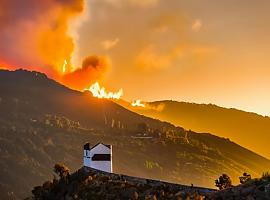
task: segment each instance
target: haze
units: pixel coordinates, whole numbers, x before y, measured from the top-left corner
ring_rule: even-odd
[[[269,65],[270,47],[270,24],[269,17],[270,2],[266,0],[257,1],[247,0],[232,1],[194,0],[185,1],[181,0],[150,0],[146,1],[134,0],[93,0],[88,2],[88,17],[79,30],[80,37],[78,41],[79,53],[76,63],[80,63],[82,59],[90,53],[109,57],[112,66],[103,80],[103,85],[114,90],[124,88],[124,98],[130,100],[139,98],[148,101],[166,99],[202,103],[212,103],[227,107],[234,107],[244,110],[256,112],[265,115],[269,115],[270,111],[269,91],[270,87],[270,69]]]

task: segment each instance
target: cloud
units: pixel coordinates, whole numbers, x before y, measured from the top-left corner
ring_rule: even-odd
[[[190,31],[199,31],[202,26],[202,20],[189,15],[180,9],[179,5],[179,1],[175,0],[170,2],[164,1],[108,0],[93,0],[89,5],[91,18],[89,25],[83,27],[80,41],[81,47],[81,52],[88,52],[105,53],[112,58],[114,66],[113,75],[121,76],[129,73],[132,69],[132,73],[141,76],[142,72],[157,71],[183,66],[183,63],[195,63],[194,59],[199,58],[201,61],[206,52],[195,49],[199,45],[198,39],[194,39]],[[145,4],[149,5],[147,9],[143,6],[137,4]],[[118,37],[114,38],[109,38],[113,35]],[[82,58],[86,53],[81,53]],[[121,38],[121,45],[118,45],[120,40]],[[107,51],[114,48],[114,51]],[[204,42],[203,46],[208,46]]]
[[[108,66],[108,62],[107,58],[103,57],[99,57],[95,55],[91,55],[93,56],[89,56],[84,59],[82,65],[82,69],[91,68],[93,68],[97,70],[98,69],[103,69],[107,67]]]
[[[81,90],[82,90],[96,81],[102,78],[102,77],[111,65],[109,58],[93,55],[85,58],[82,63],[82,67],[75,70],[75,71],[68,73],[63,76],[61,81],[66,85],[74,89]]]
[[[61,67],[65,59],[69,62],[71,59],[72,53],[74,49],[74,40],[73,36],[69,34],[69,24],[71,20],[78,17],[84,11],[84,0],[38,0],[26,0],[22,1],[18,0],[10,0],[6,1],[0,0],[0,24],[1,28],[0,37],[0,61],[5,62],[10,68],[13,66],[37,70],[49,73],[52,76],[57,76],[62,71]]]
[[[177,47],[177,46],[164,53],[160,52],[157,51],[159,51],[158,47],[157,47],[153,45],[148,45],[138,54],[137,59],[137,65],[142,69],[147,71],[158,70],[166,69],[168,67],[181,56],[181,49]]]
[[[202,21],[200,19],[196,19],[192,24],[192,30],[196,32],[200,31],[200,30],[202,27]]]
[[[116,38],[112,40],[105,40],[101,42],[102,47],[106,50],[109,50],[116,46],[119,42],[119,38]]]
[[[128,6],[126,5],[131,6],[129,5],[133,6],[146,7],[150,7],[154,6],[158,4],[159,0],[103,0],[107,3],[111,3],[109,4],[119,7]]]
[[[22,1],[18,0],[12,0],[4,1],[0,0],[0,24],[1,28],[0,37],[0,67],[9,69],[24,68],[31,70],[35,70],[47,73],[51,77],[56,79],[60,82],[74,89],[81,90],[88,86],[91,82],[95,81],[102,76],[110,65],[109,59],[104,57],[90,56],[84,59],[81,67],[71,65],[74,54],[76,42],[79,37],[77,30],[85,18],[85,0],[26,0]]]
[[[130,2],[136,5],[142,6],[143,7],[154,6],[160,1],[158,0],[130,0]]]

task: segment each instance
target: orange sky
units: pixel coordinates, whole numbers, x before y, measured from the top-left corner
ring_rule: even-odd
[[[257,1],[249,0],[226,0],[221,1],[211,0],[191,0],[187,1],[181,0],[150,0],[146,1],[134,0],[93,0],[88,2],[89,16],[79,30],[80,36],[78,41],[79,53],[77,63],[91,52],[98,55],[105,55],[110,58],[112,66],[103,82],[105,86],[115,90],[119,88],[124,88],[124,98],[131,100],[138,98],[148,101],[152,100],[171,99],[203,103],[213,103],[228,107],[236,107],[240,109],[257,112],[266,115],[270,115],[270,81],[269,77],[270,73],[270,26],[269,15],[270,2],[266,0]]]
[[[147,0],[76,0],[63,1],[45,0],[36,1],[32,0],[0,0],[0,24],[2,28],[0,35],[0,66],[11,69],[22,68],[33,69],[47,73],[52,77],[72,87],[83,89],[98,80],[107,88],[114,91],[123,88],[125,99],[130,100],[141,98],[146,101],[169,99],[201,103],[212,103],[227,107],[233,107],[266,115],[270,115],[270,65],[270,27],[269,14],[270,4],[269,0],[256,1],[252,0]],[[91,62],[86,65],[82,65],[83,60],[90,57]],[[63,73],[62,66],[67,59],[67,71]]]

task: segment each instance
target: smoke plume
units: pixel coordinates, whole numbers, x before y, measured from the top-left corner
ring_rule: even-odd
[[[84,12],[85,0],[0,0],[0,25],[1,29],[0,34],[0,68],[10,69],[23,68],[31,70],[35,70],[43,72],[75,89],[80,89],[89,85],[89,78],[94,77],[98,77],[106,63],[104,59],[94,56],[87,58],[83,63],[82,69],[72,65],[71,62],[75,46],[74,37],[71,33],[74,33],[74,30],[70,30],[72,21],[79,20]],[[66,63],[64,71],[63,64]],[[95,75],[90,74],[99,72]]]
[[[84,5],[84,0],[26,0],[22,1],[18,0],[0,0],[0,24],[1,28],[0,37],[0,41],[1,63],[13,67],[39,66],[43,70],[53,73],[54,71],[59,72],[64,60],[70,61],[74,46],[73,40],[72,36],[68,34],[68,30],[69,20],[82,13]]]
[[[90,86],[89,84],[94,82],[101,78],[104,73],[110,65],[109,59],[105,57],[99,57],[95,55],[85,58],[82,64],[82,67],[77,69],[74,71],[67,74],[63,76],[62,82],[66,85],[74,89],[82,90],[86,88],[86,86]]]

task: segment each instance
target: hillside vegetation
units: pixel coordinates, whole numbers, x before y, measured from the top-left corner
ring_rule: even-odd
[[[113,164],[114,172],[134,176],[180,183],[189,185],[192,183],[197,186],[214,187],[214,179],[224,172],[232,177],[233,181],[237,181],[239,174],[247,171],[255,177],[270,168],[270,161],[226,139],[209,134],[197,133],[137,114],[130,111],[110,101],[93,98],[90,94],[71,90],[37,72],[19,70],[14,72],[0,71],[0,195],[0,199],[20,199],[29,195],[32,188],[52,178],[51,169],[55,163],[63,163],[70,167],[71,171],[75,171],[82,166],[82,148],[84,143],[89,141],[93,145],[98,142],[113,144]]]
[[[59,178],[55,178],[52,180],[44,182],[42,186],[37,186],[32,189],[32,197],[30,197],[26,200],[44,200],[67,199],[74,199],[87,200],[91,199],[96,200],[96,199],[105,200],[156,200],[158,199],[163,200],[172,199],[170,200],[187,199],[201,200],[217,190],[181,185],[147,179],[133,177],[117,174],[111,174],[88,168],[82,168],[72,174]]]
[[[78,199],[85,200],[92,199],[113,200],[117,199],[126,200],[200,200],[239,200],[248,199],[252,200],[256,199],[261,200],[266,200],[270,198],[270,177],[268,173],[263,174],[261,178],[250,179],[236,186],[230,186],[219,191],[211,189],[175,184],[147,179],[133,177],[117,174],[111,174],[85,167],[80,169],[74,173],[70,175],[67,166],[56,164],[54,170],[59,175],[59,179],[55,176],[53,180],[44,182],[41,186],[34,187],[32,191],[32,197],[30,197],[26,200],[43,200],[66,199]]]
[[[133,107],[129,104],[123,101],[118,101],[116,102],[133,111],[146,116],[169,122],[178,126],[184,127],[186,129],[190,129],[197,132],[209,132],[221,137],[229,138],[233,141],[243,146],[268,158],[270,158],[270,149],[267,148],[270,138],[270,118],[266,116],[262,116],[257,114],[234,109],[223,108],[212,104],[200,104],[172,101],[159,101],[147,103],[146,108],[138,107]]]

